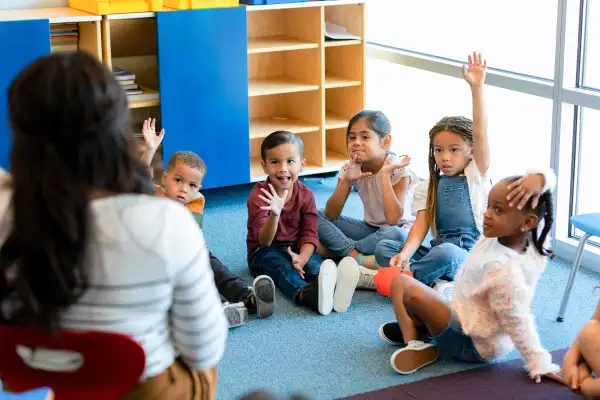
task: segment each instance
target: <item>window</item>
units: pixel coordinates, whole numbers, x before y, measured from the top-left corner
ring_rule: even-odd
[[[600,132],[600,110],[586,109],[580,109],[580,128],[577,147],[578,148],[576,184],[576,191],[571,215],[575,215],[600,211],[600,206],[597,201],[600,195],[600,188],[598,185],[598,172],[600,169],[600,158],[597,153],[600,146],[600,137],[597,132]],[[583,236],[580,231],[573,232],[577,236]]]
[[[596,0],[587,0],[587,7],[585,27],[585,44],[583,56],[583,61],[584,65],[582,77],[584,86],[593,88],[600,89],[600,1]]]
[[[462,61],[474,50],[480,51],[486,55],[489,64],[496,68],[553,80],[556,34],[557,8],[557,0],[508,0],[497,2],[485,2],[485,6],[481,0],[458,0],[454,1],[432,0],[415,1],[397,0],[374,0],[367,3],[367,40],[375,43]],[[596,51],[600,51],[600,44],[596,44]],[[596,69],[600,71],[600,64]]]
[[[428,131],[441,118],[448,115],[464,115],[472,118],[471,98],[469,87],[464,80],[370,58],[367,61],[367,107],[371,109],[379,109],[387,115],[391,122],[393,135],[392,148],[397,154],[408,154],[413,158],[412,166],[422,178],[428,178]],[[530,167],[547,167],[550,163],[550,152],[552,128],[552,100],[529,95],[494,87],[486,86],[486,100],[488,116],[488,129],[492,154],[491,174],[494,181],[513,174],[522,174]]]

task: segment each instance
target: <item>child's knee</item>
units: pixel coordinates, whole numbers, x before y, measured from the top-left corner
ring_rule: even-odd
[[[396,277],[393,280],[391,285],[390,292],[393,298],[394,293],[398,294],[399,293],[403,293],[410,284],[413,283],[414,279],[407,275],[401,274]]]
[[[447,260],[451,260],[457,262],[462,262],[466,257],[468,253],[466,250],[451,243],[444,243],[438,246],[439,251],[442,257]]]
[[[408,230],[404,228],[397,226],[390,226],[388,227],[380,228],[379,233],[382,240],[389,240],[397,242],[404,244],[407,238],[408,234]]]
[[[579,334],[579,341],[581,347],[588,347],[591,345],[599,346],[597,344],[600,340],[600,321],[593,319],[585,324],[581,330]]]

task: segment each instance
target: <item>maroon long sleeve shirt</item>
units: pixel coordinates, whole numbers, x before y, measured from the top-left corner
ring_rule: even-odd
[[[279,218],[276,234],[272,243],[295,243],[298,249],[304,244],[309,243],[318,246],[317,220],[318,218],[316,204],[312,191],[302,183],[296,180],[290,199],[286,202]],[[247,237],[247,245],[248,249],[260,246],[258,237],[259,231],[266,222],[269,216],[269,211],[259,208],[268,205],[260,197],[262,188],[270,192],[268,185],[269,177],[267,180],[256,184],[250,194],[247,203],[248,210]]]

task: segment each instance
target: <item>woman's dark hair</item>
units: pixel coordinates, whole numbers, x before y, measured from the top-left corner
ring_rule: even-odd
[[[274,148],[284,144],[291,143],[296,143],[301,156],[302,158],[304,154],[304,146],[303,142],[300,137],[288,131],[275,131],[268,135],[263,141],[261,145],[261,157],[264,162],[266,159],[266,155],[267,151]]]
[[[436,205],[437,191],[440,178],[440,170],[435,161],[434,144],[433,146],[435,136],[440,132],[449,131],[461,136],[469,145],[473,145],[473,122],[468,118],[460,116],[451,116],[440,119],[429,132],[429,155],[428,159],[429,167],[429,176],[426,213],[428,223],[437,240],[439,239],[437,232],[435,220],[436,212]]]
[[[548,190],[541,195],[537,205],[534,209],[532,206],[532,202],[533,198],[530,198],[523,210],[528,213],[533,213],[541,220],[543,220],[543,226],[538,236],[538,232],[539,224],[533,228],[531,232],[533,243],[540,255],[553,257],[553,252],[544,248],[544,244],[550,231],[552,228],[554,221],[554,202],[552,192]],[[512,176],[505,179],[508,183],[513,183],[524,176]]]
[[[110,71],[92,56],[81,52],[54,54],[40,58],[24,69],[14,80],[8,90],[9,117],[13,136],[13,145],[10,158],[12,195],[11,204],[12,218],[6,218],[8,225],[7,238],[0,248],[0,323],[14,323],[56,328],[60,312],[74,303],[88,287],[87,261],[91,255],[88,248],[92,227],[90,200],[93,196],[126,193],[154,193],[148,169],[137,158],[126,95]]]
[[[360,120],[364,119],[369,129],[373,131],[382,139],[387,135],[391,134],[391,126],[390,122],[383,112],[374,110],[362,110],[354,115],[350,120],[348,124],[347,131],[347,139],[350,134],[352,128],[354,124]]]

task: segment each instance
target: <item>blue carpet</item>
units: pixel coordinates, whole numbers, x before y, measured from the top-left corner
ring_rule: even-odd
[[[244,326],[231,330],[225,356],[219,368],[219,399],[236,399],[253,389],[267,389],[281,395],[301,392],[315,399],[332,399],[414,381],[471,368],[470,366],[444,359],[412,375],[402,376],[395,374],[389,366],[389,358],[394,349],[380,340],[377,331],[381,323],[394,320],[390,300],[372,292],[358,291],[347,313],[322,316],[294,305],[278,293],[275,315],[265,320],[253,318]],[[582,269],[576,279],[565,323],[555,323],[556,317],[569,272],[570,264],[561,260],[553,260],[540,281],[533,304],[542,343],[550,350],[568,347],[583,324],[590,318],[598,300],[592,296],[592,288],[600,282],[600,275]],[[204,191],[207,202],[205,220],[205,235],[211,251],[233,271],[250,282],[251,278],[247,268],[245,244],[247,214],[246,201],[252,185]],[[336,184],[336,177],[322,178],[307,178],[303,181],[314,191],[318,207],[323,207]],[[344,210],[345,215],[362,217],[362,206],[356,193],[352,193]],[[505,360],[518,357],[518,353],[512,352]]]

